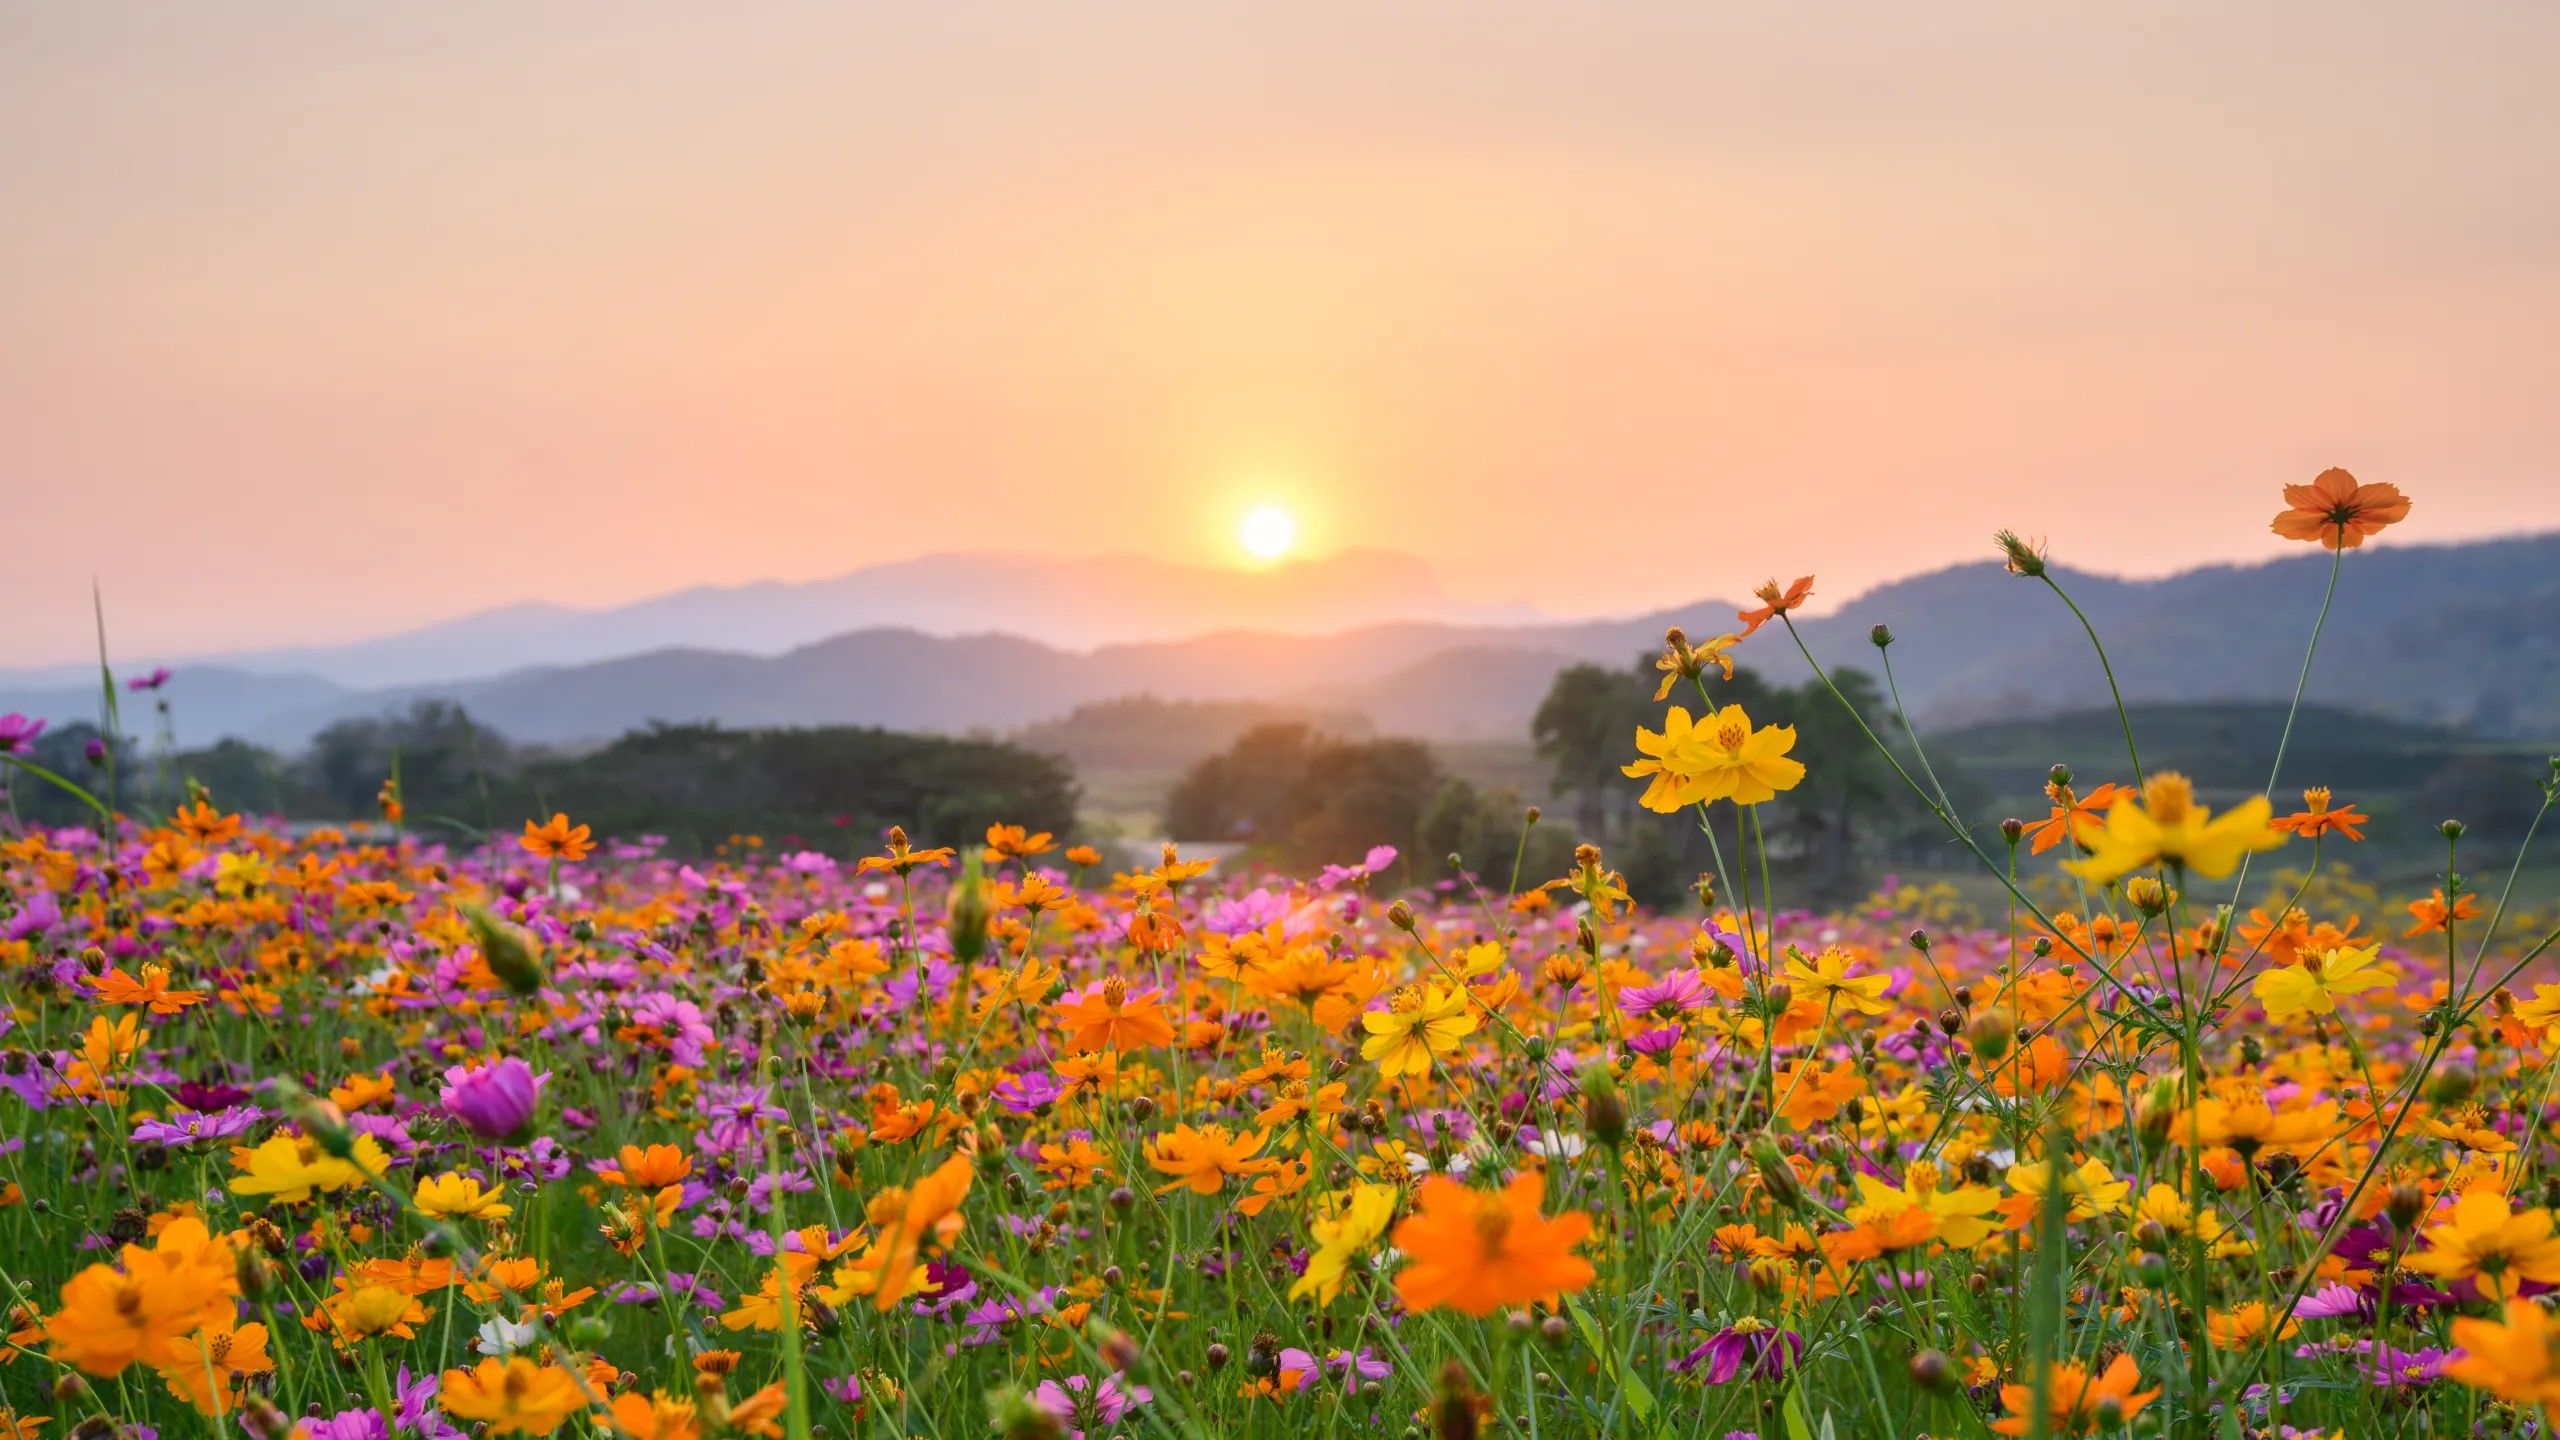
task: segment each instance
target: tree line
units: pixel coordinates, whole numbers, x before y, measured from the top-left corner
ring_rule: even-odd
[[[681,853],[702,853],[735,835],[752,834],[841,855],[870,850],[887,825],[901,824],[921,843],[969,843],[998,821],[1066,835],[1077,823],[1078,788],[1065,763],[1009,744],[848,726],[739,730],[708,724],[652,724],[594,749],[573,752],[520,745],[475,722],[459,704],[421,700],[404,711],[334,722],[293,756],[235,738],[195,750],[153,750],[127,738],[108,748],[99,727],[83,722],[54,727],[36,739],[30,760],[101,792],[111,776],[128,811],[166,810],[199,784],[224,808],[312,821],[342,821],[376,814],[384,784],[394,777],[411,828],[469,836],[507,829],[528,816],[564,811],[610,836],[662,835]],[[85,824],[92,814],[69,795],[21,776],[10,786],[11,802],[27,821]]]

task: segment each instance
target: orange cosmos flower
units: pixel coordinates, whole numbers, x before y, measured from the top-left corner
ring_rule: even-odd
[[[580,1378],[560,1365],[539,1363],[521,1356],[484,1359],[471,1369],[451,1369],[444,1372],[437,1403],[448,1413],[465,1420],[486,1422],[493,1438],[514,1434],[548,1434],[588,1405]]]
[[[2294,814],[2272,819],[2273,828],[2309,839],[2335,832],[2350,841],[2361,841],[2363,835],[2359,827],[2370,822],[2370,817],[2361,813],[2351,804],[2332,808],[2332,791],[2326,787],[2311,787],[2303,791],[2305,809]]]
[[[97,999],[104,1004],[142,1005],[155,1015],[173,1015],[208,998],[204,993],[171,989],[173,979],[165,966],[155,963],[145,963],[139,978],[128,975],[119,968],[112,968],[91,983]]]
[[[1228,1176],[1251,1175],[1270,1167],[1272,1162],[1252,1159],[1268,1138],[1267,1130],[1241,1136],[1218,1124],[1196,1128],[1186,1124],[1146,1141],[1144,1151],[1151,1168],[1175,1178],[1156,1189],[1158,1194],[1184,1188],[1203,1195],[1219,1194]]]
[[[913,869],[925,865],[944,865],[957,853],[951,847],[939,847],[920,850],[912,848],[903,827],[894,826],[888,831],[886,851],[883,855],[864,857],[857,863],[856,874],[892,872],[903,876]]]
[[[1057,1016],[1069,1032],[1068,1048],[1075,1051],[1112,1051],[1144,1048],[1171,1043],[1176,1032],[1165,1012],[1165,994],[1160,987],[1131,994],[1124,980],[1113,977],[1060,1001]]]
[[[866,1214],[882,1233],[873,1251],[864,1257],[865,1268],[875,1261],[879,1279],[872,1296],[875,1311],[884,1312],[923,1285],[920,1250],[928,1238],[944,1244],[961,1232],[964,1223],[957,1212],[972,1183],[975,1168],[969,1155],[955,1152],[908,1191],[891,1188],[874,1197]]]
[[[2445,1377],[2516,1403],[2546,1405],[2560,1401],[2560,1330],[2549,1313],[2531,1301],[2518,1299],[2508,1302],[2501,1320],[2457,1318],[2452,1323],[2451,1340],[2464,1354],[2443,1367]]]
[[[2133,1416],[2161,1393],[2159,1389],[2135,1393],[2140,1377],[2136,1362],[2128,1355],[2120,1355],[2094,1380],[2083,1366],[2059,1363],[2050,1370],[2047,1399],[2048,1423],[2044,1432],[2062,1437],[2090,1434],[2103,1424],[2112,1427]],[[2008,1416],[1992,1423],[1995,1432],[2022,1437],[2036,1431],[2032,1385],[2003,1385],[1999,1392]],[[2113,1413],[2102,1417],[2102,1409]]]
[[[2395,486],[2385,483],[2361,484],[2344,468],[2330,468],[2320,473],[2310,485],[2286,485],[2283,495],[2289,507],[2270,524],[2273,532],[2287,539],[2317,542],[2329,549],[2358,548],[2366,538],[2407,517],[2412,503]]]
[[[1755,595],[1764,603],[1757,609],[1737,611],[1737,616],[1746,626],[1735,639],[1748,638],[1770,619],[1800,607],[1809,596],[1814,577],[1809,575],[1798,578],[1782,592],[1774,578],[1755,590]]]
[[[2085,796],[2078,796],[2069,785],[2049,781],[2044,789],[2052,808],[2049,819],[2026,828],[2031,854],[2042,854],[2076,833],[2083,827],[2100,825],[2108,809],[2119,797],[2130,797],[2130,789],[2111,782],[2100,784]]]
[[[991,825],[986,832],[986,846],[983,857],[985,863],[992,866],[1009,859],[1019,859],[1044,853],[1054,848],[1054,838],[1051,832],[1026,833],[1026,827],[1016,825]]]
[[[2436,887],[2428,898],[2408,903],[2407,909],[2415,922],[2404,932],[2404,938],[2444,931],[2453,923],[2476,918],[2479,912],[2476,897],[2468,893],[2460,894],[2451,906],[2447,905],[2442,887]]]
[[[126,1246],[122,1268],[105,1264],[90,1265],[63,1285],[60,1310],[44,1322],[44,1335],[54,1356],[94,1376],[113,1379],[137,1360],[162,1358],[183,1338],[232,1313],[232,1302],[213,1273],[190,1256]]]
[[[267,1350],[269,1332],[263,1324],[233,1325],[218,1322],[177,1343],[158,1365],[161,1374],[171,1391],[208,1416],[226,1415],[236,1403],[236,1381],[240,1376],[273,1372],[275,1365]]]
[[[652,1190],[679,1183],[692,1174],[691,1159],[678,1146],[655,1144],[645,1147],[627,1144],[618,1151],[616,1166],[599,1172],[601,1178],[615,1185]]]
[[[1539,1172],[1523,1172],[1498,1193],[1481,1193],[1450,1177],[1434,1174],[1416,1192],[1416,1212],[1396,1226],[1390,1241],[1409,1258],[1396,1277],[1396,1293],[1409,1311],[1447,1307],[1479,1319],[1505,1307],[1553,1299],[1589,1287],[1596,1273],[1590,1263],[1573,1252],[1591,1228],[1591,1216],[1575,1210],[1550,1218],[1540,1213],[1545,1181]]]
[[[523,849],[547,860],[581,861],[593,850],[590,827],[583,825],[572,826],[564,813],[555,813],[548,822],[539,825],[528,819],[520,843]]]
[[[243,821],[239,815],[219,813],[208,801],[199,800],[190,806],[181,807],[171,816],[171,824],[199,845],[218,846],[236,838],[243,830]]]

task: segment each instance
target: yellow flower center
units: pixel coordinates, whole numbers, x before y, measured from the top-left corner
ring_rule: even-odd
[[[2193,786],[2189,778],[2175,772],[2162,772],[2149,778],[2144,787],[2144,808],[2154,821],[2164,825],[2174,825],[2185,819],[2193,806]]]

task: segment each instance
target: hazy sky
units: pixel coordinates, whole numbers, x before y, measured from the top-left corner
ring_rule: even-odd
[[[354,636],[521,597],[607,603],[694,582],[814,576],[934,550],[1035,549],[1232,559],[1235,515],[1264,498],[1294,507],[1313,545],[1394,545],[1429,557],[1459,592],[1573,612],[1635,610],[1812,568],[1830,594],[1985,550],[1994,525],[2048,533],[2067,559],[2130,573],[2271,553],[2276,487],[2338,463],[2416,494],[2410,539],[2560,526],[2560,6],[2307,3],[1322,4],[78,4],[10,6],[0,42],[0,664],[85,654],[91,575],[132,652]]]

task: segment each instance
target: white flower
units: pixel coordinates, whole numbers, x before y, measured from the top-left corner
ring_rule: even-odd
[[[515,1322],[493,1317],[478,1327],[474,1349],[481,1354],[491,1356],[505,1356],[532,1346],[538,1335],[537,1327],[529,1321]]]

